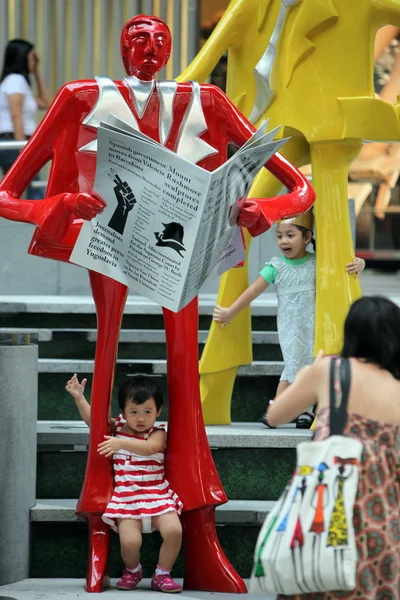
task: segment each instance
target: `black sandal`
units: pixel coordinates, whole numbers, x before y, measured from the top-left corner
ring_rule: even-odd
[[[315,417],[314,413],[310,412],[304,412],[297,418],[296,423],[296,428],[301,429],[310,429],[311,426],[315,418]]]
[[[268,421],[268,415],[266,412],[261,419],[261,422],[267,427],[271,429],[275,429],[276,427],[270,425]]]

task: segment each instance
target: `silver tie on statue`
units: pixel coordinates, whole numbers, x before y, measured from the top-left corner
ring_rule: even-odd
[[[142,118],[149,102],[152,93],[155,85],[156,84],[155,80],[147,81],[143,81],[134,76],[129,76],[131,77],[126,77],[122,80],[130,89],[132,99],[137,113],[140,119]]]
[[[174,81],[168,81],[157,82],[157,87],[159,94],[160,108],[159,131],[159,135],[160,143],[164,145],[168,138],[173,121],[173,106],[175,97],[177,90],[177,83]]]
[[[303,0],[282,0],[278,17],[267,48],[254,69],[254,73],[256,85],[256,93],[255,102],[249,118],[252,123],[255,123],[264,113],[272,101],[275,95],[271,86],[271,75],[276,56],[278,43],[288,10]]]

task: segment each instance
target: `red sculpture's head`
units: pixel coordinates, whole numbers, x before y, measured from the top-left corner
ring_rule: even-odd
[[[125,69],[128,75],[134,75],[143,80],[149,80],[153,78],[155,74],[163,68],[168,61],[171,50],[171,33],[166,23],[156,16],[137,15],[126,23],[121,34],[121,54]]]

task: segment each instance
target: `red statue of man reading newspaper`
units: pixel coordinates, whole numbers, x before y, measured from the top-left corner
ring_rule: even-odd
[[[31,254],[67,262],[84,219],[92,219],[104,206],[102,200],[92,195],[96,164],[97,126],[111,112],[175,152],[210,171],[220,166],[227,158],[228,142],[240,146],[253,134],[254,128],[231,103],[220,89],[210,85],[154,80],[154,76],[169,60],[172,38],[167,26],[160,18],[138,15],[122,28],[121,53],[128,77],[116,82],[104,77],[68,83],[61,89],[40,125],[0,185],[0,216],[37,225],[29,250]],[[202,418],[198,368],[198,308],[196,299],[177,314],[164,309],[167,346],[169,419],[167,461],[167,477],[184,504],[183,522],[185,541],[185,588],[244,593],[245,585],[226,558],[219,544],[215,527],[215,506],[227,501],[211,455]],[[110,531],[100,518],[114,489],[111,462],[98,454],[97,447],[109,430],[109,410],[121,320],[128,291],[125,286],[90,270],[89,275],[97,314],[98,332],[92,390],[90,440],[85,478],[76,513],[86,516],[89,526],[89,563],[86,590],[93,592],[101,591],[106,571]],[[276,153],[265,166],[290,190],[287,195],[271,199],[255,199],[246,202],[239,215],[239,224],[246,226],[255,234],[265,231],[277,219],[296,215],[307,210],[314,202],[314,193],[305,178],[281,156]],[[18,199],[31,179],[50,159],[52,163],[45,200],[32,202]]]

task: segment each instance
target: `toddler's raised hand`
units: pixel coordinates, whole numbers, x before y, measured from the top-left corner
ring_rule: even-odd
[[[347,264],[346,266],[346,270],[349,274],[353,274],[357,276],[363,271],[365,267],[365,263],[364,259],[356,257],[355,257],[352,262]]]
[[[74,399],[78,399],[84,395],[85,386],[88,380],[84,378],[80,384],[76,372],[71,379],[67,382],[65,390],[69,392]]]
[[[214,309],[213,312],[213,320],[217,322],[220,322],[222,327],[225,327],[232,317],[230,313],[230,309],[221,307],[217,305]]]

